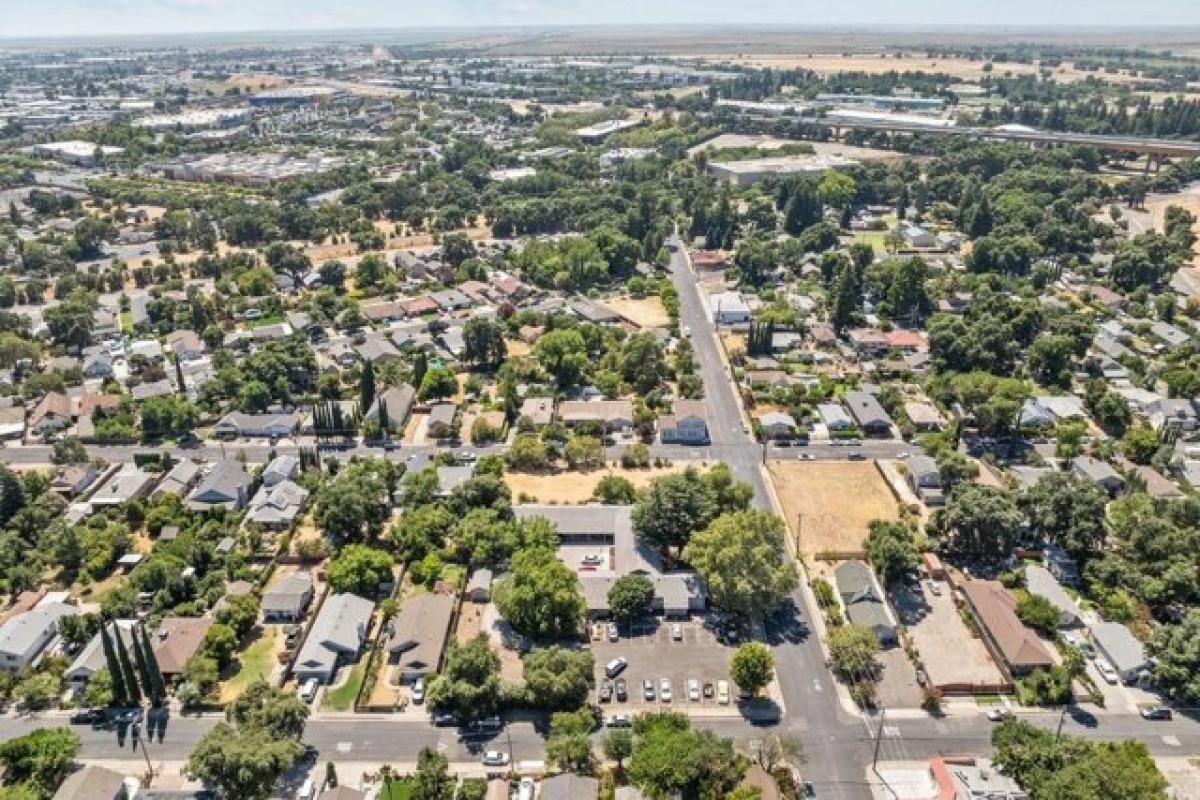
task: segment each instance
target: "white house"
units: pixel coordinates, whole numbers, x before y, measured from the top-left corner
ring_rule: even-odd
[[[751,311],[748,305],[739,292],[732,291],[711,295],[709,299],[710,309],[714,323],[727,325],[748,323],[751,319]]]
[[[661,441],[665,444],[669,443],[690,444],[706,444],[709,440],[709,436],[703,402],[696,400],[676,400],[673,405],[673,414],[659,418],[658,423]]]
[[[51,601],[42,603],[30,610],[10,617],[0,628],[0,669],[11,672],[19,671],[33,664],[43,650],[57,634],[59,620],[63,617],[76,614],[77,609],[60,602]]]

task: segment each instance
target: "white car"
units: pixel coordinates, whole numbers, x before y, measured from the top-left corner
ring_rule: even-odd
[[[693,678],[688,680],[688,699],[692,702],[699,702],[701,698],[701,687],[698,679]]]
[[[617,642],[619,639],[619,634],[617,626],[614,622],[607,625],[607,638],[609,642]]]
[[[690,326],[685,325],[682,329],[683,336],[687,337],[691,335],[691,331]]]
[[[1111,685],[1117,685],[1119,682],[1119,676],[1115,669],[1107,662],[1098,659],[1095,661],[1096,669],[1104,680]]]
[[[986,712],[986,717],[989,721],[996,722],[1002,721],[1012,716],[1012,713],[1006,709],[1000,708],[992,708]]]
[[[425,698],[425,687],[423,678],[418,678],[416,682],[413,685],[411,692],[411,698],[413,703],[418,705],[423,703]]]
[[[939,581],[931,580],[928,583],[928,587],[931,594],[935,596],[941,596],[942,592],[942,586]]]
[[[480,762],[486,766],[493,766],[501,767],[509,765],[509,757],[507,753],[500,751],[490,750],[485,752]]]
[[[672,640],[677,641],[682,641],[683,637],[683,631],[682,626],[678,623],[672,623],[670,630]]]
[[[717,682],[716,695],[718,704],[724,705],[728,705],[730,701],[729,686],[728,682],[725,680],[720,680]]]
[[[670,679],[666,678],[660,679],[659,696],[662,702],[672,702],[672,688]]]

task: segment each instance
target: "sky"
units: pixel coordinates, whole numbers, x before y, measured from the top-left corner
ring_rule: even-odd
[[[833,25],[979,26],[1200,26],[1200,0],[1023,0],[787,0],[137,0],[135,0],[0,0],[0,38],[195,32],[519,25],[684,24],[820,26]]]

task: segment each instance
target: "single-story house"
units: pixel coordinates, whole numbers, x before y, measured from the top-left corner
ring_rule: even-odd
[[[942,416],[935,407],[928,403],[916,401],[907,401],[903,407],[908,418],[915,428],[920,431],[937,431],[943,429],[946,423]]]
[[[465,589],[464,595],[465,599],[475,603],[486,603],[490,600],[491,588],[494,577],[493,570],[486,568],[478,568],[472,574]]]
[[[399,680],[407,683],[436,672],[440,667],[450,623],[454,613],[455,598],[453,594],[426,592],[404,600],[395,619],[390,624],[391,628],[385,647],[390,663],[398,666]]]
[[[885,436],[891,433],[893,423],[890,417],[880,404],[874,395],[867,392],[857,391],[846,392],[844,400],[849,411],[858,426],[869,436]]]
[[[454,431],[454,422],[457,412],[456,404],[448,402],[430,405],[426,424],[428,435],[436,439],[449,437]]]
[[[1123,681],[1128,684],[1135,684],[1150,672],[1151,662],[1146,653],[1143,643],[1137,639],[1125,625],[1116,622],[1098,621],[1090,627],[1091,637],[1097,651],[1110,662]]]
[[[658,426],[662,443],[703,444],[709,442],[709,432],[707,426],[705,408],[703,401],[695,400],[676,400],[673,404],[672,414],[659,419]]]
[[[979,627],[983,639],[1001,671],[1013,677],[1026,674],[1037,668],[1048,668],[1054,664],[1054,660],[1037,635],[1022,623],[1016,613],[1017,600],[1003,585],[995,581],[978,579],[966,582],[962,588],[963,595]]]
[[[314,591],[312,576],[307,571],[297,571],[283,579],[273,588],[263,594],[261,605],[262,616],[265,622],[295,622],[301,619],[313,597]]]
[[[789,413],[778,411],[773,411],[762,415],[758,420],[765,437],[771,439],[789,438],[793,436],[798,427],[794,418]]]
[[[685,618],[694,613],[702,612],[707,607],[707,592],[701,580],[696,574],[688,572],[646,574],[654,588],[650,611],[668,618]],[[587,606],[588,618],[607,618],[611,613],[608,598],[608,592],[619,577],[617,573],[611,572],[606,574],[584,573],[579,575],[579,586]]]
[[[593,777],[583,776],[572,773],[563,773],[546,779],[542,781],[540,792],[540,800],[595,800],[599,791],[599,780]]]
[[[230,412],[213,426],[213,433],[218,436],[251,437],[284,437],[293,435],[299,427],[300,419],[296,414],[248,414],[240,412]]]
[[[436,467],[436,474],[438,482],[438,494],[443,497],[449,497],[454,489],[472,479],[474,475],[474,467],[470,465],[457,465]]]
[[[295,661],[293,669],[297,682],[302,684],[311,678],[325,685],[332,680],[340,663],[350,661],[357,657],[369,631],[374,605],[372,601],[350,593],[330,595],[323,604]]]
[[[57,635],[59,619],[79,613],[76,608],[57,601],[43,601],[30,610],[13,614],[0,627],[0,669],[10,672],[17,672],[34,664],[43,650]]]
[[[748,323],[751,319],[751,309],[740,293],[735,291],[728,291],[714,294],[709,297],[709,306],[713,321],[717,324],[731,325]]]
[[[869,627],[882,647],[894,646],[898,640],[897,629],[887,608],[883,593],[876,581],[871,569],[865,562],[856,559],[844,562],[835,569],[835,581],[849,622]]]
[[[1025,571],[1026,587],[1031,594],[1041,596],[1050,602],[1059,612],[1058,628],[1074,628],[1083,625],[1082,613],[1076,603],[1064,589],[1062,585],[1048,569],[1039,565],[1028,565]]]
[[[398,433],[403,431],[412,408],[415,397],[415,391],[412,386],[405,384],[397,387],[389,387],[377,396],[368,409],[364,416],[365,421],[379,422],[381,406],[386,408],[386,415],[389,433]]]
[[[310,492],[289,479],[271,486],[264,484],[250,501],[246,521],[256,523],[270,530],[288,530],[303,513]]]
[[[1085,455],[1080,455],[1072,459],[1071,470],[1078,476],[1095,484],[1113,496],[1124,487],[1124,479],[1109,464],[1094,457]]]
[[[80,651],[64,673],[64,677],[77,689],[81,689],[95,672],[107,668],[107,662],[104,654],[101,636],[98,631]],[[132,630],[136,624],[136,620],[116,620],[110,627],[110,634],[113,629],[128,647],[132,646]]]
[[[534,397],[525,399],[520,407],[519,416],[527,418],[532,422],[535,427],[543,427],[553,422],[554,406],[554,399],[550,397]]]
[[[71,499],[80,495],[90,487],[101,474],[91,463],[85,465],[73,465],[62,468],[55,476],[50,485],[50,490],[67,499]]]
[[[919,454],[910,458],[905,462],[908,472],[909,482],[913,489],[928,506],[941,505],[944,501],[943,489],[939,470],[935,460],[923,454]]]
[[[220,508],[242,509],[246,504],[252,479],[241,462],[233,459],[225,459],[217,463],[202,479],[187,499],[187,507],[195,511],[207,511]]]
[[[69,426],[73,420],[71,400],[64,394],[57,392],[49,392],[39,401],[30,414],[28,422],[28,431],[43,437],[61,431]]]
[[[260,477],[263,485],[267,487],[271,487],[294,478],[299,469],[300,462],[297,456],[289,454],[279,454],[264,467]]]
[[[131,800],[138,784],[136,780],[127,781],[123,774],[94,764],[88,764],[66,776],[51,800]]]
[[[150,637],[151,647],[161,672],[167,678],[182,674],[185,665],[200,649],[209,630],[214,623],[213,619],[205,617],[167,617],[162,620],[158,628]]]
[[[146,497],[155,484],[157,478],[154,474],[143,471],[132,464],[125,464],[108,478],[91,496],[88,501],[92,510],[119,505],[132,499]]]
[[[152,496],[156,498],[167,495],[182,497],[194,486],[201,473],[200,465],[189,459],[184,459],[173,466],[154,491]]]
[[[595,400],[593,401],[564,401],[559,406],[559,419],[568,427],[588,423],[599,424],[605,431],[616,431],[628,429],[633,423],[633,405],[631,400]]]
[[[817,412],[826,428],[832,432],[850,430],[855,426],[849,415],[841,405],[836,403],[820,403],[817,407]]]

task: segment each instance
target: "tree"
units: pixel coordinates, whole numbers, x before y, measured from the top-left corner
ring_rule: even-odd
[[[637,497],[635,488],[631,481],[621,475],[608,474],[603,476],[597,484],[593,494],[594,498],[607,505],[629,505],[634,503]]]
[[[482,318],[473,318],[463,327],[463,359],[474,366],[489,369],[497,369],[505,359],[507,352],[503,323]]]
[[[75,437],[65,437],[52,444],[51,462],[56,465],[65,465],[86,464],[89,459],[86,449],[81,441]]]
[[[378,536],[391,513],[390,502],[393,484],[398,475],[389,462],[374,458],[352,461],[332,480],[327,483],[315,494],[315,522],[326,534],[336,539],[354,541],[369,541]]]
[[[905,578],[916,570],[919,562],[919,556],[910,530],[904,523],[875,520],[869,523],[869,531],[866,544],[867,552],[872,565],[885,586],[889,586]]]
[[[428,688],[428,703],[435,709],[451,712],[460,720],[473,720],[494,714],[500,701],[501,690],[499,657],[492,651],[487,635],[481,633],[466,644],[451,643],[442,673],[431,681]]]
[[[644,332],[629,337],[624,344],[621,355],[621,372],[623,380],[631,386],[636,394],[645,395],[660,386],[668,370],[662,346],[655,334]]]
[[[1024,624],[1049,636],[1053,636],[1057,632],[1059,617],[1058,610],[1048,599],[1040,595],[1028,593],[1020,598],[1017,605],[1017,615]]]
[[[499,582],[493,593],[496,604],[501,613],[517,631],[523,634],[543,638],[553,638],[576,634],[586,611],[586,603],[579,589],[577,575],[557,558],[553,550],[538,548],[518,552],[513,558],[510,573]]]
[[[857,269],[850,263],[844,263],[835,274],[830,291],[830,322],[838,333],[843,332],[858,320],[862,315],[863,290],[861,276]]]
[[[328,581],[332,590],[339,593],[351,593],[372,597],[378,593],[380,584],[390,582],[393,578],[391,556],[385,551],[364,545],[353,544],[344,547],[330,563],[328,569]]]
[[[250,728],[262,731],[276,739],[299,739],[303,734],[310,711],[310,707],[293,692],[288,692],[271,686],[260,680],[249,685],[226,709],[226,720],[240,728]]]
[[[1020,496],[1019,505],[1034,531],[1049,541],[1061,547],[1074,558],[1084,562],[1098,552],[1105,539],[1105,509],[1109,500],[1107,494],[1094,483],[1082,479],[1070,473],[1055,472],[1044,476]]]
[[[134,668],[129,656],[125,641],[118,633],[114,638],[113,644],[115,649],[119,666],[124,679],[125,688],[128,693],[128,700],[131,705],[141,705],[142,695]]]
[[[1148,645],[1148,652],[1155,660],[1154,674],[1156,679],[1170,697],[1179,702],[1193,704],[1200,701],[1200,610],[1191,609],[1179,623],[1162,625],[1156,629]]]
[[[371,407],[375,400],[376,396],[375,371],[373,362],[368,360],[364,360],[362,364],[360,383],[359,407],[364,412]]]
[[[532,650],[523,660],[523,675],[529,701],[539,707],[552,710],[570,709],[577,708],[585,702],[589,691],[594,685],[594,658],[590,652],[557,646]]]
[[[409,797],[413,800],[450,800],[454,797],[455,779],[449,775],[449,763],[446,757],[430,747],[423,747],[418,754],[416,772],[410,785]]]
[[[1012,551],[1022,517],[1010,495],[1001,489],[973,484],[962,484],[953,491],[945,507],[936,514],[932,528],[940,537],[946,550],[957,555],[996,561],[1006,557]]]
[[[600,438],[593,436],[577,435],[571,437],[564,447],[564,456],[572,469],[585,469],[603,464],[604,458],[604,445]]]
[[[166,685],[158,663],[156,655],[151,645],[145,626],[135,627],[134,632],[135,637],[140,634],[143,654],[146,659],[146,664],[151,684],[150,693],[158,706],[166,699]]]
[[[634,741],[632,732],[625,729],[613,729],[603,739],[603,749],[606,758],[617,762],[619,768],[623,767],[624,761],[632,755],[634,747]]]
[[[856,681],[873,672],[879,648],[878,641],[869,627],[856,624],[848,624],[830,629],[827,636],[827,643],[833,667],[839,674]]]
[[[219,623],[214,623],[206,632],[202,645],[202,652],[216,661],[219,669],[226,669],[232,662],[232,657],[238,646],[238,638],[234,631],[229,626]]]
[[[112,702],[119,707],[129,706],[131,694],[126,684],[125,674],[121,667],[107,622],[102,622],[100,632],[102,646],[112,687]],[[114,623],[113,630],[119,636],[119,631]]]
[[[774,658],[768,647],[759,642],[747,642],[738,647],[730,661],[730,676],[743,691],[756,695],[769,684],[774,675]]]
[[[218,792],[222,797],[241,800],[265,800],[280,775],[293,764],[303,751],[302,745],[294,739],[275,739],[254,728],[237,729],[225,722],[218,722],[197,744],[187,762],[187,771]]]
[[[593,758],[591,735],[595,722],[591,709],[583,708],[574,711],[564,711],[556,712],[551,716],[550,733],[545,745],[547,758],[556,764],[561,769],[571,771],[585,771],[590,768]]]
[[[576,329],[550,331],[540,336],[534,345],[533,354],[541,365],[556,381],[560,387],[568,387],[579,382],[588,363],[587,348],[582,336]]]
[[[535,434],[518,434],[513,440],[506,457],[506,461],[510,468],[521,471],[533,472],[542,470],[549,466],[549,456],[546,446]]]
[[[742,778],[747,766],[734,750],[731,740],[717,736],[711,732],[693,730],[685,715],[668,713],[646,713],[635,721],[635,746],[627,772],[629,779],[650,797],[668,797],[678,794],[686,798],[720,798],[735,788]]]
[[[632,513],[634,530],[646,543],[664,550],[685,545],[693,533],[709,524],[717,512],[715,499],[700,479],[699,473],[692,467],[684,472],[660,477],[652,481],[644,497],[639,500]]]
[[[458,389],[458,380],[453,370],[445,366],[435,366],[427,369],[420,383],[418,394],[419,399],[425,400],[432,399],[440,399],[454,395]]]
[[[654,587],[652,582],[647,576],[636,573],[630,573],[617,578],[610,587],[607,596],[609,606],[614,618],[628,622],[640,617],[647,612],[654,597]]]
[[[85,686],[83,694],[83,701],[88,708],[105,708],[113,704],[114,697],[113,682],[110,671],[106,669],[100,669],[89,677]]]
[[[0,763],[4,768],[5,783],[9,785],[27,783],[36,788],[41,797],[48,798],[54,794],[70,770],[80,748],[80,739],[74,732],[62,727],[47,727],[37,729],[25,735],[0,743]]]
[[[13,696],[19,706],[26,710],[35,711],[47,709],[61,693],[61,680],[57,674],[50,672],[34,672],[22,678],[13,690]]]
[[[1127,429],[1121,440],[1120,445],[1121,451],[1132,461],[1136,464],[1145,465],[1150,463],[1158,449],[1160,444],[1157,432],[1149,424],[1141,424]]]
[[[924,260],[917,258],[902,260],[893,268],[890,284],[887,291],[887,302],[892,316],[896,318],[904,318],[914,323],[929,313],[932,308],[932,302],[925,285],[928,275],[928,268]]]
[[[818,195],[822,203],[839,210],[846,208],[853,200],[857,190],[855,181],[850,176],[835,170],[829,170],[823,175],[817,188]]]
[[[1044,335],[1035,340],[1027,350],[1026,359],[1027,368],[1031,377],[1041,385],[1065,388],[1070,386],[1072,367],[1072,358],[1074,351],[1074,342],[1070,337],[1062,335]]]
[[[721,515],[702,531],[693,536],[684,551],[683,558],[705,579],[713,605],[749,620],[758,618],[773,611],[797,587],[798,579],[787,555],[782,519],[772,514],[758,509]]]

